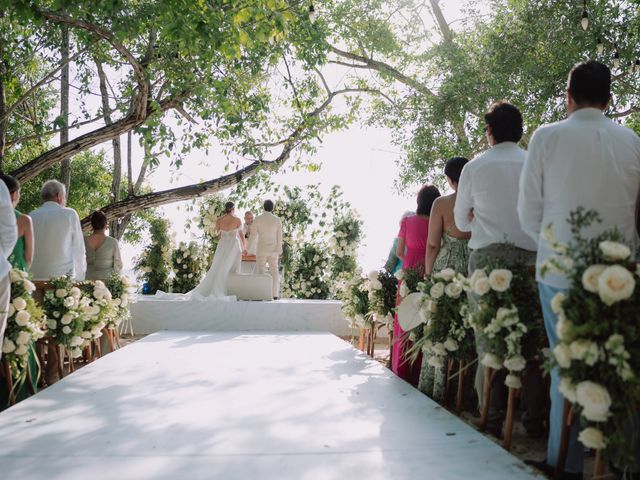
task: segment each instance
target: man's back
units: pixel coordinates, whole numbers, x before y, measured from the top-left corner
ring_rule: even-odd
[[[551,223],[555,239],[562,242],[571,242],[571,230],[566,221],[570,213],[579,207],[598,211],[603,223],[595,224],[584,233],[593,237],[605,230],[616,227],[632,246],[636,244],[635,211],[640,185],[640,139],[634,132],[611,121],[599,109],[585,108],[576,111],[566,120],[541,127],[532,138],[526,167],[521,180],[523,189],[519,209],[524,227],[531,236],[536,237]],[[545,240],[539,239],[538,265],[550,256],[551,252]],[[557,280],[552,279],[550,284],[557,284]],[[533,205],[537,205],[540,211],[536,211]]]
[[[254,223],[258,236],[258,243],[257,248],[258,254],[263,253],[281,253],[281,235],[282,227],[280,219],[271,213],[269,212],[265,212],[255,218]]]
[[[517,213],[517,204],[520,175],[527,153],[512,142],[504,142],[496,145],[473,160],[464,167],[461,177],[454,211],[456,224],[460,230],[473,232],[468,246],[473,249],[482,248],[495,243],[512,243],[519,248],[534,251],[537,246],[521,229]],[[469,223],[467,216],[472,207],[474,220]]]
[[[64,208],[53,202],[45,202],[42,206],[30,213],[33,223],[35,241],[33,262],[31,270],[34,279],[42,280],[64,275],[74,273],[74,254],[77,255],[78,241],[82,244],[82,255],[84,255],[84,244],[82,238],[78,239],[75,238],[78,234],[78,217],[75,211],[69,208]]]

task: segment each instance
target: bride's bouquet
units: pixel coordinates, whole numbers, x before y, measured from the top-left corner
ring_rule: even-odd
[[[590,239],[582,236],[582,231],[599,220],[598,213],[581,208],[571,213],[569,220],[574,238],[570,245],[557,242],[550,227],[545,232],[546,239],[557,255],[543,266],[543,272],[561,272],[570,279],[570,287],[565,294],[559,293],[552,301],[551,306],[558,316],[557,333],[560,343],[554,348],[552,361],[560,370],[560,391],[579,413],[581,426],[579,440],[589,448],[609,450],[620,464],[630,464],[633,460],[633,447],[624,434],[625,423],[638,419],[637,409],[640,402],[640,305],[639,266],[630,262],[631,251],[618,231],[612,230]],[[631,429],[637,433],[640,427],[636,424]]]

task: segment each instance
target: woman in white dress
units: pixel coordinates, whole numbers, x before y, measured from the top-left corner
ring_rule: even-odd
[[[240,273],[241,255],[246,253],[241,219],[235,216],[235,206],[233,202],[226,202],[224,215],[216,220],[216,231],[219,236],[219,240],[210,269],[196,288],[187,294],[193,297],[218,298],[227,296],[227,281],[230,273]]]

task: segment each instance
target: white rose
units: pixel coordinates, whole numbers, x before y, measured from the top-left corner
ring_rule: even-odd
[[[67,334],[71,333],[71,328],[69,326],[65,326],[62,328],[62,332],[65,334]]]
[[[74,308],[76,305],[77,307],[77,301],[74,297],[70,296],[64,299],[64,306],[68,308]]]
[[[482,359],[481,363],[485,366],[496,370],[500,370],[503,366],[502,360],[497,355],[490,353],[485,353]]]
[[[635,288],[635,280],[632,274],[624,267],[618,265],[614,265],[608,267],[603,271],[598,280],[598,292],[601,299],[606,305],[611,305],[619,301],[627,299],[632,295]]]
[[[578,440],[586,447],[592,449],[600,450],[606,448],[607,440],[604,436],[601,430],[597,429],[593,427],[587,427],[580,432],[578,436]]]
[[[8,354],[14,352],[16,348],[16,347],[15,343],[11,340],[7,338],[4,338],[2,346],[2,353]]]
[[[403,270],[399,270],[399,271],[395,273],[395,276],[399,281],[403,279],[405,275]]]
[[[16,324],[22,327],[26,326],[28,323],[31,316],[26,310],[23,310],[16,313],[15,320]]]
[[[55,292],[55,296],[58,298],[63,298],[67,296],[67,291],[64,289],[57,289]]]
[[[555,358],[561,368],[569,368],[571,361],[571,352],[568,346],[564,344],[559,344],[554,347],[553,352]]]
[[[80,358],[78,357],[82,356],[82,349],[77,347],[71,350],[72,357],[75,359],[76,358]]]
[[[469,279],[471,286],[473,286],[478,279],[482,278],[486,278],[486,274],[484,270],[485,269],[477,269],[476,268]]]
[[[489,292],[491,288],[490,282],[486,277],[482,277],[477,279],[473,285],[473,291],[477,296],[482,296]]]
[[[447,351],[446,347],[443,343],[437,342],[439,343],[435,343],[432,347],[432,351],[437,355],[442,356],[446,355]]]
[[[562,305],[562,304],[566,298],[565,294],[561,292],[558,292],[553,298],[551,301],[551,308],[554,313],[558,314],[563,310]]]
[[[491,288],[495,291],[499,292],[503,292],[509,289],[513,276],[512,272],[506,269],[496,269],[490,272],[489,279],[489,283]]]
[[[10,318],[15,314],[16,310],[13,304],[9,304],[8,310],[7,315],[8,313],[8,318]]]
[[[571,353],[572,359],[577,360],[584,361],[587,365],[592,366],[596,363],[599,357],[599,349],[597,344],[587,339],[580,339],[572,342],[569,346]]]
[[[453,282],[448,284],[445,288],[445,293],[448,297],[456,299],[459,298],[463,290],[461,285],[457,282]]]
[[[444,342],[444,346],[448,351],[452,352],[458,350],[459,346],[457,342],[454,339],[450,338],[446,338],[448,339]]]
[[[576,386],[572,383],[570,379],[566,377],[562,377],[560,381],[559,388],[560,393],[571,403],[576,403]]]
[[[518,389],[522,387],[521,379],[517,375],[509,374],[508,374],[505,379],[504,383],[507,387],[511,388]]]
[[[20,271],[16,269],[12,269],[9,273],[10,273],[10,280],[13,284],[13,282],[17,282],[22,280],[22,275]]]
[[[84,331],[81,333],[81,337],[84,339],[91,339],[92,335],[91,332],[87,331]]]
[[[371,287],[375,290],[382,290],[383,286],[381,282],[377,279],[371,282]]]
[[[526,366],[526,360],[520,355],[516,356],[510,357],[504,361],[504,367],[511,371],[519,371],[523,370]]]
[[[443,283],[439,282],[438,282],[431,287],[430,292],[429,291],[430,295],[433,299],[438,299],[443,296],[445,291],[445,287]]]
[[[36,289],[35,284],[28,280],[24,280],[23,284],[24,288],[27,293],[33,293]]]
[[[28,347],[25,345],[18,345],[14,353],[19,356],[22,356],[27,354],[28,352]]]
[[[446,268],[438,272],[439,279],[440,278],[448,282],[449,282],[455,277],[456,273],[454,269],[448,268]]]
[[[20,311],[25,309],[27,305],[27,303],[24,298],[20,297],[18,297],[14,299],[12,303],[15,308],[15,310]]]
[[[431,366],[435,368],[442,368],[444,365],[444,360],[442,357],[438,356],[430,356],[427,361],[427,363]]]
[[[590,292],[594,293],[598,293],[598,282],[599,278],[603,271],[607,268],[606,265],[596,264],[590,266],[583,272],[582,279],[582,284],[584,289]]]
[[[70,346],[73,347],[77,347],[83,344],[84,342],[83,338],[80,336],[76,336],[72,337],[69,343]]]
[[[406,297],[410,292],[411,294],[410,290],[406,284],[406,282],[403,282],[401,286],[400,285],[399,293],[402,298]]]
[[[564,314],[560,314],[558,322],[556,325],[556,334],[560,340],[567,340],[571,331],[573,327],[573,323],[567,319]]]
[[[73,320],[75,318],[73,314],[68,313],[62,316],[61,323],[63,325],[69,325]]]
[[[56,311],[53,312],[53,317],[57,319],[60,317],[60,312]]]
[[[80,289],[79,288],[74,286],[70,290],[70,295],[77,299],[79,299],[82,295],[82,293]]]
[[[31,336],[29,332],[24,331],[20,331],[16,339],[16,343],[19,345],[24,345],[28,344],[31,340]]]
[[[52,330],[55,330],[57,326],[57,324],[56,320],[51,319],[47,321],[48,328]]]
[[[611,402],[611,398],[606,388],[599,384],[589,381],[582,381],[576,387],[576,402],[583,407],[582,414],[587,420],[595,422],[604,422],[608,419]]]
[[[609,241],[603,241],[599,243],[599,247],[605,258],[609,260],[615,261],[619,261],[626,260],[631,255],[631,251],[628,246],[617,242]]]

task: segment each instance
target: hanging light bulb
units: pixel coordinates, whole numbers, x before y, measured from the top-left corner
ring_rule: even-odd
[[[604,51],[604,45],[603,41],[601,37],[598,38],[597,49],[597,53],[601,55]]]
[[[589,25],[589,21],[588,14],[586,6],[586,0],[584,0],[584,6],[582,14],[581,23],[582,28],[586,31]]]
[[[315,23],[315,22],[317,18],[317,14],[315,8],[313,4],[310,4],[308,15],[309,19],[311,23]]]
[[[615,49],[613,60],[613,65],[616,69],[617,68],[620,66],[620,56],[618,51],[617,48]]]

